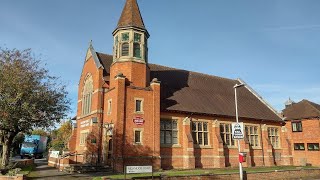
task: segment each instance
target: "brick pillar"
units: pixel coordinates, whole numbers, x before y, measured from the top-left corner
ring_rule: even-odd
[[[288,137],[288,132],[286,127],[284,126],[282,126],[281,131],[281,146],[282,150],[281,155],[281,165],[293,165],[292,147],[292,145],[289,138]]]
[[[124,169],[123,164],[124,157],[123,156],[124,151],[123,153],[125,147],[122,147],[125,145],[124,138],[124,127],[125,119],[124,115],[125,95],[125,84],[126,78],[120,72],[116,77],[115,75],[114,83],[114,87],[116,92],[115,98],[114,96],[115,101],[114,106],[115,107],[114,111],[116,119],[115,118],[114,122],[113,145],[113,156],[114,160],[113,165],[114,170],[118,172],[123,172]]]
[[[263,150],[263,154],[265,166],[274,166],[275,164],[274,165],[273,149],[268,137],[268,134],[266,124],[263,124],[261,128],[262,134],[261,132],[262,136]]]
[[[224,148],[223,141],[220,135],[220,125],[218,121],[219,120],[214,120],[212,124],[212,145],[214,146],[213,151],[213,155],[215,156],[214,161],[214,168],[223,168],[225,167],[225,163]]]
[[[185,117],[187,118],[183,119],[183,128],[182,130],[183,134],[182,138],[183,156],[184,156],[183,161],[183,167],[186,169],[193,169],[195,168],[195,164],[194,147],[193,139],[192,137],[190,123],[191,125],[190,119],[189,117]]]
[[[154,78],[151,83],[151,87],[153,91],[153,140],[153,158],[154,156],[153,163],[153,168],[156,169],[156,170],[161,168],[160,146],[160,81],[159,81],[155,78]]]

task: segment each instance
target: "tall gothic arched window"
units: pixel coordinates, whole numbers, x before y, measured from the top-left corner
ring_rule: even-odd
[[[91,113],[92,96],[93,92],[93,80],[91,75],[88,75],[84,83],[82,97],[82,115],[87,115]]]

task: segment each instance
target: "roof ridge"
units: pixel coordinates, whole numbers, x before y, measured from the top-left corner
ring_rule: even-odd
[[[310,101],[306,99],[303,99],[303,101],[305,101],[314,109],[319,113],[320,113],[320,110],[314,106],[316,103]],[[318,105],[318,104],[317,104],[317,105]],[[319,105],[319,106],[320,106],[320,105]]]
[[[201,75],[208,76],[221,79],[225,79],[231,81],[238,81],[238,79],[235,79],[227,78],[219,76],[208,74],[203,73],[195,71],[183,69],[180,69],[172,67],[162,65],[150,63],[148,64],[160,66],[173,69],[176,70],[181,70],[197,74]]]

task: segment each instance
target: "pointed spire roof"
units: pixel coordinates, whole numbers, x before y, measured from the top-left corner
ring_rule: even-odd
[[[118,23],[117,28],[125,27],[129,27],[131,26],[140,28],[145,29],[144,23],[141,15],[137,1],[138,0],[126,0],[126,3]]]

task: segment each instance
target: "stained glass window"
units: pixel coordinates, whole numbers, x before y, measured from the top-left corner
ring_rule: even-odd
[[[122,33],[122,41],[126,41],[125,42],[129,41],[129,33]]]
[[[141,42],[141,34],[135,33],[134,34],[134,42]]]

